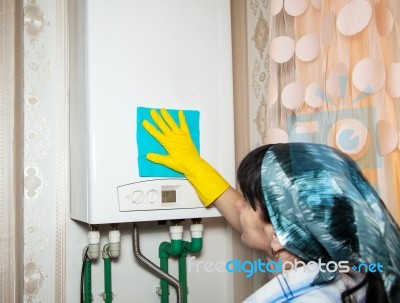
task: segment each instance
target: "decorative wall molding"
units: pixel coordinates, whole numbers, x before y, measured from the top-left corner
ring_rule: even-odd
[[[21,269],[22,239],[22,217],[21,194],[22,190],[21,173],[22,155],[21,151],[22,119],[20,102],[21,94],[21,45],[20,40],[21,34],[19,20],[21,20],[20,8],[14,0],[2,0],[0,4],[0,143],[0,256],[0,302],[21,302],[22,298],[21,294],[22,280]]]
[[[69,168],[68,164],[69,146],[68,144],[69,140],[69,100],[68,96],[69,92],[69,64],[68,60],[69,56],[68,6],[68,0],[58,0],[56,6],[57,24],[56,28],[57,36],[57,70],[58,70],[56,86],[57,107],[56,114],[56,188],[55,196],[56,206],[55,212],[56,214],[56,226],[55,241],[56,245],[55,258],[55,302],[59,303],[66,302],[66,259],[67,255],[66,242],[66,221],[69,216],[68,208],[69,202]]]
[[[68,153],[68,0],[24,0],[23,4],[24,75],[24,168],[24,228],[25,232],[24,241],[24,302],[66,302],[66,242],[65,235],[69,194]]]

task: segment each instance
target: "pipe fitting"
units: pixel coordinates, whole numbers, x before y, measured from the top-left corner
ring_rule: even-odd
[[[203,224],[199,223],[201,224],[191,224],[190,229],[191,233],[191,237],[194,238],[202,238],[203,234]]]
[[[93,231],[89,231],[88,236],[89,245],[88,246],[87,257],[92,260],[94,260],[98,258],[100,253],[100,232],[96,230],[91,230]]]
[[[202,222],[202,218],[192,218],[191,220],[192,224],[200,224]]]
[[[109,259],[111,257],[109,252],[110,244],[108,244],[108,243],[103,246],[102,254],[102,258],[105,259]]]
[[[162,242],[159,246],[159,257],[162,258],[169,258],[169,256],[179,256],[182,251],[183,247],[183,241],[181,240],[171,240],[171,243],[167,242]]]
[[[181,225],[171,225],[170,228],[171,240],[182,240],[183,238],[183,226]]]
[[[183,250],[189,253],[198,253],[202,250],[203,238],[202,240],[203,230],[203,224],[193,224],[190,226],[191,236],[191,242],[184,241],[183,246]]]
[[[109,232],[109,245],[108,252],[110,257],[115,258],[119,256],[121,247],[120,240],[120,231],[118,230],[112,230],[110,231]]]

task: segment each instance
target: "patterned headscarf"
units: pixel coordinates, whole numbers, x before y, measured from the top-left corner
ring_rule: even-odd
[[[354,161],[342,153],[325,145],[305,143],[272,144],[265,154],[263,160],[261,174],[263,194],[272,224],[280,242],[288,251],[308,261],[349,261],[351,265],[378,263],[382,265],[383,272],[377,272],[382,278],[390,302],[400,302],[400,229],[373,188],[364,176]]]

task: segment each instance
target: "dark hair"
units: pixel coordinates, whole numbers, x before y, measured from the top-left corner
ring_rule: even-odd
[[[255,149],[245,156],[245,157],[241,162],[237,170],[237,179],[242,193],[244,197],[249,203],[254,210],[260,209],[262,213],[262,217],[265,222],[270,223],[270,219],[264,198],[261,181],[261,168],[264,156],[268,149],[269,149],[270,145],[264,145]]]
[[[388,303],[389,301],[387,296],[382,278],[372,272],[368,272],[360,283],[354,287],[350,289],[345,291],[341,294],[341,298],[343,303],[351,303],[352,299],[351,295],[356,294],[358,290],[365,291],[365,295],[366,303],[377,303],[375,302],[384,303]],[[364,290],[365,286],[367,288]]]

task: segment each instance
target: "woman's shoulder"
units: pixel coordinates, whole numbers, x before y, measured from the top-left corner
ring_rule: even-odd
[[[318,286],[320,287],[310,287],[307,291],[296,297],[290,300],[290,302],[295,303],[311,303],[315,302],[324,303],[342,303],[342,294],[348,290],[353,288],[357,286],[363,279],[364,275],[359,273],[349,272],[351,273],[338,273],[336,278],[331,282],[325,283]],[[359,290],[350,296],[351,297],[350,302],[354,302],[361,303],[365,302],[365,288]]]
[[[292,271],[280,274],[263,286],[258,290],[244,302],[249,303],[267,302],[274,303],[288,302],[297,303],[335,303],[342,302],[341,296],[343,292],[356,286],[362,281],[364,275],[354,272],[336,274],[334,279],[330,282],[318,284],[314,283],[319,271],[312,270],[305,268],[298,268]],[[365,293],[358,291],[352,298],[354,302],[364,302]]]

